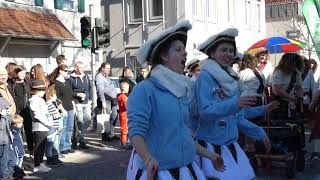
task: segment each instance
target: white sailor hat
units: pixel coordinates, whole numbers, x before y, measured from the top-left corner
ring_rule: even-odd
[[[160,34],[144,43],[139,49],[137,55],[137,59],[140,64],[144,64],[146,62],[152,63],[152,60],[160,56],[160,52],[161,48],[165,46],[170,42],[174,40],[180,40],[185,44],[186,44],[187,38],[187,31],[191,29],[192,26],[188,20],[181,20],[183,21],[179,21],[176,25],[166,29],[161,32]]]
[[[197,45],[197,49],[202,52],[208,55],[208,54],[212,49],[217,47],[220,44],[224,42],[229,42],[233,44],[236,50],[236,44],[235,37],[238,36],[238,29],[234,27],[230,27],[216,34],[212,35],[203,42],[202,42]],[[235,54],[236,56],[236,52],[235,50]]]

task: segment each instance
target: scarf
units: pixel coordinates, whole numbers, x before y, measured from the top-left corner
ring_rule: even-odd
[[[173,94],[178,98],[183,97],[187,97],[187,98],[191,97],[192,93],[192,84],[191,80],[187,77],[181,74],[179,74],[162,65],[158,65],[154,67],[154,68],[151,72],[150,78],[151,77],[152,77],[156,79],[166,88]]]
[[[207,71],[218,83],[222,89],[224,94],[227,96],[231,96],[235,94],[239,89],[237,81],[234,77],[237,77],[237,74],[233,70],[231,67],[229,67],[225,70],[216,62],[212,59],[206,59],[208,60],[204,60],[201,66],[201,70]]]

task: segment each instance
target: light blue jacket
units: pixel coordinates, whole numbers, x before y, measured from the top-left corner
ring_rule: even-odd
[[[152,77],[139,83],[133,90],[128,99],[128,119],[129,137],[132,141],[132,137],[139,135],[143,137],[147,145],[147,147],[152,156],[158,161],[160,170],[181,167],[190,163],[194,160],[196,153],[195,143],[188,125],[188,121],[190,120],[189,101],[186,97],[178,98],[161,85],[157,79]],[[145,162],[138,156],[138,168],[145,169]]]
[[[224,96],[226,97],[222,98],[217,94],[221,90],[218,83],[209,73],[205,71],[201,71],[200,75],[197,80],[195,86],[195,95],[197,102],[199,118],[199,127],[197,131],[197,138],[208,142],[217,145],[228,145],[237,141],[239,132],[238,133],[238,129],[250,137],[254,139],[260,140],[266,135],[263,129],[248,121],[245,117],[246,112],[254,113],[254,109],[261,113],[262,108],[257,108],[246,110],[239,111],[238,100],[239,102],[240,90],[234,95],[230,97]]]

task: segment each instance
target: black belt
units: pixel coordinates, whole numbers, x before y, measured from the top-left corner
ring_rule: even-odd
[[[168,169],[169,172],[174,179],[174,180],[178,180],[180,179],[180,175],[179,168],[171,168],[173,169]],[[187,165],[187,167],[189,170],[194,180],[197,180],[197,177],[191,163]],[[138,169],[135,179],[135,180],[139,180],[141,178],[143,170],[142,169]],[[157,178],[157,176],[156,176],[152,179],[156,180]]]
[[[227,146],[227,147],[231,153],[235,161],[238,162],[237,159],[237,155],[235,147],[233,143]],[[219,154],[221,157],[221,146],[219,145],[212,144],[212,145],[214,148],[215,153]],[[202,140],[198,140],[198,143],[205,148],[207,148],[206,143],[206,142]]]

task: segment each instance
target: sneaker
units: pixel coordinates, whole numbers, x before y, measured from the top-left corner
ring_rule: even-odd
[[[60,165],[63,165],[64,163],[64,162],[57,158],[58,159],[53,160]]]
[[[46,166],[42,163],[38,166],[34,167],[33,172],[35,173],[39,172],[37,173],[43,173],[47,172],[51,170],[52,169]]]
[[[47,160],[47,165],[50,166],[56,167],[60,165],[61,164],[57,163],[53,157],[48,157]]]

